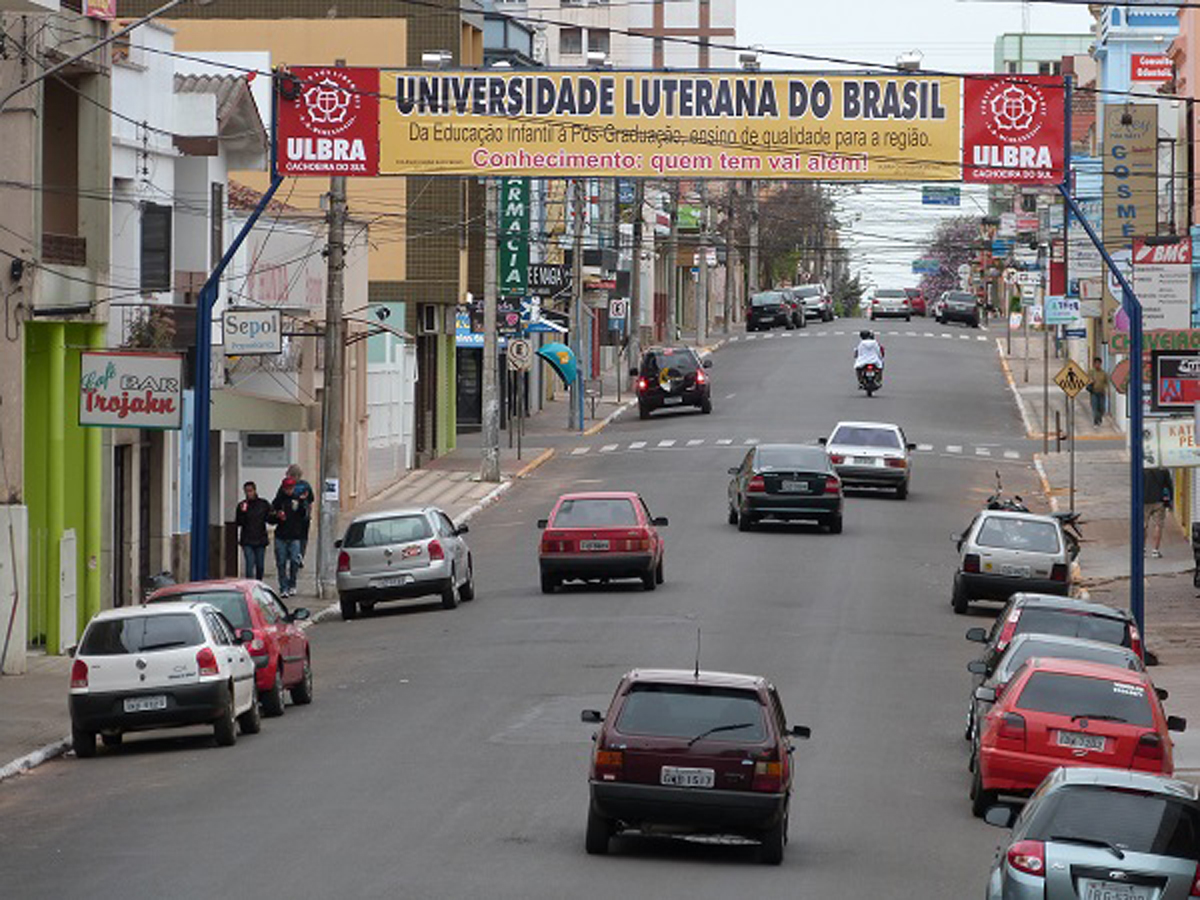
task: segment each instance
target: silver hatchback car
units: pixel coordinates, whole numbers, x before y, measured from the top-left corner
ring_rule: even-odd
[[[1037,514],[992,510],[984,510],[977,515],[965,532],[952,536],[959,553],[959,563],[953,580],[952,605],[955,613],[966,614],[970,602],[977,600],[1007,601],[1016,592],[1030,592],[1066,596],[1070,593],[1072,556],[1064,537],[1061,524],[1057,518]]]
[[[444,609],[454,609],[460,601],[471,601],[475,595],[471,552],[462,537],[469,530],[466,525],[455,526],[445,512],[434,506],[374,513],[360,516],[351,521],[342,539],[336,542],[338,557],[336,581],[343,620],[354,619],[361,608],[369,612],[379,602],[439,595]]]
[[[902,429],[897,425],[888,423],[843,421],[838,423],[827,438],[820,438],[818,442],[824,446],[837,473],[847,487],[869,487],[894,489],[897,499],[907,498],[911,474],[911,451],[916,449],[916,445],[908,442]]]
[[[1194,784],[1149,774],[1105,768],[1072,767],[1055,769],[1039,786],[1015,822],[1008,844],[998,850],[988,879],[987,900],[1184,900],[1196,896],[1200,855],[1200,801]],[[991,824],[1007,828],[1015,816],[1011,807],[995,806],[984,817]]]

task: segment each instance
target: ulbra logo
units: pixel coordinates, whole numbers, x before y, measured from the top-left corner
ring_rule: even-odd
[[[982,101],[988,131],[995,137],[1007,143],[1022,143],[1032,140],[1041,129],[1046,109],[1046,100],[1041,90],[1033,84],[1009,83],[995,85],[988,90]]]
[[[353,82],[346,74],[331,69],[317,73],[317,81],[308,85],[302,92],[301,116],[306,126],[314,133],[331,138],[342,133],[354,124],[362,101]]]

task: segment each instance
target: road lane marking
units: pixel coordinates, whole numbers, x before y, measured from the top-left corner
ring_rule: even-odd
[[[906,331],[905,334],[907,336],[916,336],[916,332],[912,331]]]
[[[663,440],[658,442],[657,446],[661,448],[668,448],[674,446],[677,440],[671,439]]]
[[[975,455],[982,457],[987,457],[991,456],[991,450],[987,448],[982,447],[975,448]]]
[[[728,400],[732,399],[736,396],[736,392],[725,395],[724,399]]]
[[[952,336],[949,334],[944,333],[940,335],[941,338],[946,339],[950,339]]]
[[[591,448],[587,446],[577,447],[572,450],[571,455],[577,456],[587,454]]]
[[[761,441],[756,438],[749,438],[751,439],[746,439],[744,443],[747,445],[757,445]]]
[[[980,335],[975,338],[979,341],[986,341],[988,340],[987,336]]]
[[[816,336],[827,336],[829,332],[825,331],[821,331],[823,332],[818,332]]]
[[[1004,457],[1007,459],[1020,459],[1020,453],[1018,452],[1009,450],[1004,452]]]
[[[929,332],[924,332],[923,335],[925,337],[934,337],[934,334]]]
[[[636,441],[629,444],[629,449],[633,450],[646,448],[647,442],[643,441]]]
[[[947,445],[946,450],[949,453],[958,454],[956,453],[961,453],[963,449],[961,445]]]
[[[971,336],[967,335],[963,334],[965,335],[960,335],[960,339],[965,340],[970,340]]]
[[[613,452],[617,450],[619,445],[615,444],[608,444],[600,448],[600,453],[608,453]]]
[[[926,452],[930,452],[934,449],[932,444],[919,444],[917,447],[918,451]]]
[[[727,446],[732,444],[732,439],[723,438],[716,441],[717,444],[723,446]]]
[[[704,439],[694,439],[688,440],[686,446],[691,447],[700,446],[705,442]]]

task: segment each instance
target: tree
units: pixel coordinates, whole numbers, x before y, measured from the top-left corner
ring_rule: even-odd
[[[794,283],[799,278],[821,279],[825,275],[839,224],[834,214],[834,202],[825,187],[814,182],[798,181],[761,187],[759,209],[759,242],[760,284],[766,289],[782,282]],[[734,239],[745,259],[749,244],[749,221],[748,198],[741,196],[736,220]]]
[[[941,264],[938,273],[924,275],[920,287],[927,297],[933,298],[945,291],[959,289],[958,269],[961,265],[971,262],[975,253],[975,243],[978,239],[978,222],[974,217],[961,216],[941,221],[936,227],[925,253],[926,258],[935,260]]]

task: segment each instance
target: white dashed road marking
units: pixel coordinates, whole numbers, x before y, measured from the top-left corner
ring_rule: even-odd
[[[928,452],[933,450],[933,445],[929,444],[919,444],[917,448],[919,451]]]
[[[600,448],[600,453],[608,453],[613,452],[617,450],[619,445],[615,444],[609,444]]]
[[[749,438],[751,439],[746,439],[744,443],[747,445],[756,445],[761,442],[756,438]]]
[[[647,447],[647,442],[643,441],[635,441],[630,444],[630,449],[641,449]]]
[[[687,446],[690,447],[700,446],[700,445],[704,444],[704,439],[694,439],[687,441]]]
[[[586,446],[581,447],[576,447],[571,451],[572,455],[583,455],[588,453],[591,448]]]
[[[724,439],[718,439],[716,443],[722,446],[727,446],[732,444],[732,439],[722,438]]]
[[[991,456],[991,450],[987,448],[977,447],[975,450],[975,455],[983,457],[987,457]]]
[[[947,445],[946,452],[954,454],[961,453],[963,449],[961,445]]]
[[[1007,459],[1020,459],[1020,454],[1015,451],[1005,451],[1003,456]]]
[[[676,442],[674,439],[668,439],[666,440],[662,440],[658,442],[657,446],[661,448],[668,448],[674,446]]]
[[[736,395],[736,393],[732,393],[725,395],[724,399],[729,400],[729,399],[733,399]]]

